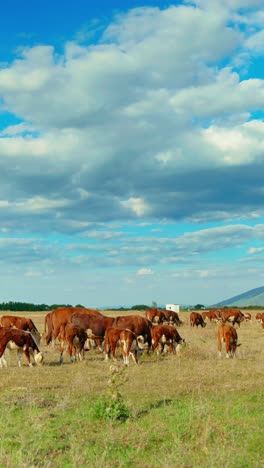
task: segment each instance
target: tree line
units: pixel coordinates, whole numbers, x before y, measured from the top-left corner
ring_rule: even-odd
[[[74,307],[70,304],[54,304],[50,305],[44,304],[36,304],[24,302],[8,301],[10,302],[4,302],[0,303],[0,310],[19,311],[48,311],[56,309],[62,307]],[[85,307],[79,304],[75,306],[78,307]]]

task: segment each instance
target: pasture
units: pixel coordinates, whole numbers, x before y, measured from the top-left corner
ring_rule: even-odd
[[[104,467],[229,467],[264,467],[264,413],[263,409],[264,389],[264,331],[255,319],[255,312],[251,310],[253,322],[243,323],[237,328],[239,346],[236,359],[217,358],[217,324],[208,324],[205,329],[189,327],[189,312],[182,312],[178,315],[186,323],[177,329],[188,345],[178,355],[143,354],[137,366],[132,362],[123,374],[126,378],[119,390],[131,412],[130,418],[125,422],[110,422],[98,419],[95,410],[99,396],[104,398],[109,383],[111,361],[105,362],[102,354],[96,350],[87,351],[85,361],[72,364],[65,352],[65,363],[59,366],[59,353],[57,349],[48,348],[42,342],[40,348],[45,354],[45,364],[41,367],[27,367],[24,356],[20,370],[16,365],[16,353],[12,352],[8,357],[9,368],[0,370],[0,435],[0,465],[8,467],[75,467],[79,466]],[[45,313],[20,313],[16,315],[31,317],[42,333]],[[106,312],[108,316],[133,314]],[[124,366],[119,356],[120,369]]]

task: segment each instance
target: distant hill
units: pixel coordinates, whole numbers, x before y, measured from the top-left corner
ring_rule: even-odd
[[[263,287],[259,287],[248,291],[239,295],[230,298],[217,303],[215,306],[235,306],[239,307],[254,306],[264,306],[264,285]]]

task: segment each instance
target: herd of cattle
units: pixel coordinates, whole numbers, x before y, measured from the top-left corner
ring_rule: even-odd
[[[37,365],[41,365],[43,361],[43,354],[40,350],[41,337],[47,345],[54,345],[58,340],[60,356],[59,362],[63,364],[63,354],[66,349],[72,361],[82,360],[86,351],[96,347],[105,354],[105,359],[116,359],[116,349],[119,343],[125,366],[128,365],[130,355],[137,364],[139,355],[145,349],[147,353],[151,351],[176,353],[186,341],[181,337],[176,327],[183,325],[177,313],[172,311],[155,308],[146,309],[145,317],[137,315],[110,317],[106,316],[97,310],[74,307],[63,307],[50,312],[45,316],[44,327],[44,333],[40,334],[33,321],[29,318],[7,315],[0,317],[0,367],[7,367],[6,350],[17,350],[18,365],[21,366],[21,357],[24,353],[29,365],[33,365],[30,359],[31,355]],[[239,345],[235,324],[239,326],[242,321],[250,321],[252,317],[250,313],[243,314],[240,310],[231,308],[206,311],[201,313],[195,312],[190,313],[190,326],[204,328],[207,322],[214,322],[219,323],[218,334],[218,352],[221,357],[222,345],[224,344],[227,358],[235,356],[236,350]],[[257,313],[255,318],[264,327],[264,313]]]

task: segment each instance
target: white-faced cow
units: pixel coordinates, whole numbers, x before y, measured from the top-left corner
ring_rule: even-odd
[[[21,367],[21,356],[23,352],[27,360],[29,366],[32,366],[30,359],[30,355],[33,356],[34,360],[37,365],[41,365],[43,362],[43,355],[40,351],[36,342],[33,336],[30,332],[14,328],[0,328],[0,367],[7,367],[7,363],[4,354],[6,349],[17,350],[18,362],[18,366]]]
[[[133,356],[132,357],[135,363],[138,363],[138,355],[145,349],[144,338],[143,336],[137,336],[135,333],[128,329],[121,329],[115,327],[111,327],[106,330],[104,340],[104,346],[105,358],[107,361],[111,355],[114,361],[116,361],[116,346],[120,343],[121,347],[121,351],[125,365],[128,365],[129,361],[129,356]]]
[[[169,352],[176,353],[178,345],[185,343],[185,339],[182,339],[175,327],[167,325],[158,325],[151,328],[152,346],[154,352],[157,348],[157,353],[163,352],[165,345],[167,346]],[[162,351],[159,351],[158,347],[160,347]]]
[[[5,315],[1,317],[0,318],[0,325],[1,327],[12,328],[16,328],[21,330],[28,331],[33,335],[38,345],[40,344],[40,339],[41,337],[39,332],[36,326],[32,320],[32,319],[24,317],[9,315]]]

